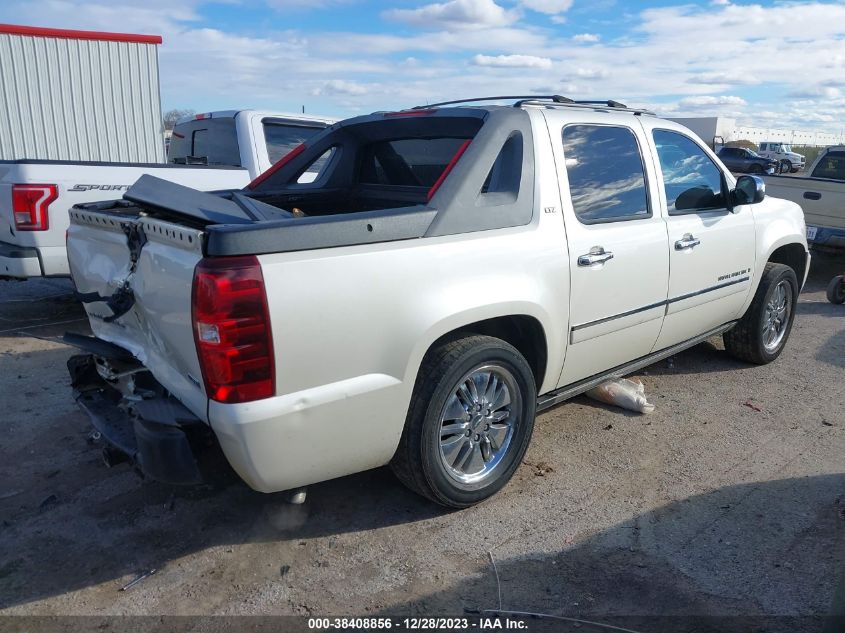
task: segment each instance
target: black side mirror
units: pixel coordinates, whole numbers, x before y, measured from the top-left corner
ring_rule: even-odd
[[[760,203],[765,197],[765,184],[761,177],[750,175],[742,175],[737,180],[735,188],[730,193],[731,210],[737,206]]]

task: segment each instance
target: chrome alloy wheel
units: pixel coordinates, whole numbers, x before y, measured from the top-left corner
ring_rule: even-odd
[[[787,280],[783,280],[778,283],[765,307],[762,326],[762,335],[763,345],[767,352],[771,353],[778,349],[786,333],[792,309],[793,290],[791,285]]]
[[[484,365],[469,372],[456,385],[446,403],[440,416],[440,458],[447,474],[461,484],[475,484],[490,477],[502,461],[512,440],[522,407],[522,397],[516,380],[509,370],[497,365]]]

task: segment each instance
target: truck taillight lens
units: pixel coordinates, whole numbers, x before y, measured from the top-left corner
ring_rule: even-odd
[[[12,189],[12,203],[15,228],[20,231],[46,231],[49,227],[49,215],[48,211],[49,205],[58,198],[57,186],[53,184],[13,184]]]
[[[194,335],[207,395],[214,400],[226,403],[248,402],[273,396],[275,392],[274,361],[270,321],[263,277],[259,261],[253,256],[210,258],[201,260],[195,270],[193,283],[192,304]]]

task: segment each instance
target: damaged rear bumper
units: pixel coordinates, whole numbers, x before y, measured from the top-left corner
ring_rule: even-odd
[[[126,461],[135,466],[145,477],[168,484],[195,484],[205,482],[203,455],[212,451],[217,446],[213,434],[207,426],[177,400],[168,394],[145,372],[143,389],[138,389],[142,395],[136,398],[127,398],[112,384],[101,376],[97,368],[98,360],[93,354],[73,356],[67,361],[76,403],[89,417],[94,427],[110,448],[111,456],[115,451],[126,460],[108,458],[106,462]]]

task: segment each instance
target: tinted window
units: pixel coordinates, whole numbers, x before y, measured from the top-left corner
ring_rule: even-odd
[[[362,156],[360,182],[374,184],[431,187],[436,181],[460,148],[468,139],[464,138],[412,138],[381,141],[367,145],[362,150]]]
[[[669,213],[690,212],[707,209],[724,208],[726,204],[722,190],[722,173],[700,146],[684,135],[666,130],[655,130],[653,134],[663,175],[664,185]]]
[[[174,127],[168,151],[168,161],[172,163],[241,166],[240,153],[234,119],[230,117],[215,119],[206,119],[192,120]]]
[[[511,200],[515,200],[519,191],[523,165],[523,136],[517,131],[507,139],[499,153],[486,178],[481,190],[481,194],[505,194]]]
[[[623,127],[584,125],[571,125],[564,128],[562,136],[565,162],[574,210],[579,220],[586,223],[648,217],[649,215],[643,163],[636,137],[631,130]]]
[[[314,182],[322,176],[324,171],[331,162],[337,151],[337,147],[331,147],[317,158],[301,172],[296,181],[299,184],[305,184]]]
[[[838,151],[830,152],[825,155],[813,171],[812,177],[824,178],[841,180],[845,180],[845,152]]]
[[[287,124],[267,119],[263,119],[263,126],[266,145],[270,162],[275,163],[297,146],[305,142],[316,134],[324,129],[322,126],[314,127]]]

